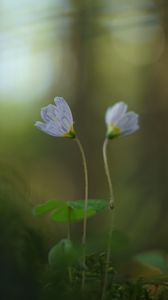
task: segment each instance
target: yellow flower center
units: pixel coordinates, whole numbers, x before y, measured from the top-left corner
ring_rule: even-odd
[[[63,135],[63,137],[68,138],[75,138],[76,137],[76,133],[74,127],[74,125],[72,125],[72,126],[68,132]]]
[[[110,125],[108,125],[107,133],[107,137],[110,139],[117,137],[121,134],[121,129],[114,124]]]

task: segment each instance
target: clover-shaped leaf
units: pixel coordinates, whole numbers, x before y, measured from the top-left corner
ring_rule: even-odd
[[[42,204],[37,205],[33,210],[33,214],[36,216],[42,215],[50,212],[50,216],[51,220],[58,222],[65,222],[69,220],[72,221],[82,220],[84,218],[85,214],[85,200],[71,201],[51,200],[48,201]],[[95,215],[99,212],[103,210],[108,207],[108,205],[107,201],[103,200],[96,200],[90,199],[92,200],[88,200],[87,217],[90,217]]]
[[[51,218],[53,221],[62,222],[66,222],[68,220],[73,221],[82,220],[84,217],[85,213],[84,209],[80,208],[72,208],[67,206],[67,208],[65,209],[61,209],[52,214]],[[96,213],[96,211],[88,208],[87,213],[87,217],[90,217],[95,215]]]

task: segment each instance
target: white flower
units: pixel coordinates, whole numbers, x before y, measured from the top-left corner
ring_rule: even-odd
[[[139,129],[138,119],[139,115],[134,112],[127,112],[127,110],[128,106],[123,102],[118,102],[112,106],[107,109],[105,117],[105,121],[107,125],[107,138],[111,139],[115,137],[117,137],[121,135],[128,135],[134,132]]]
[[[55,97],[54,100],[54,104],[50,104],[47,106],[42,108],[41,111],[41,117],[43,121],[44,122],[37,121],[35,124],[36,127],[46,133],[53,136],[58,137],[62,137],[75,138],[76,134],[74,128],[74,123],[71,111],[68,105],[65,100],[61,97]]]

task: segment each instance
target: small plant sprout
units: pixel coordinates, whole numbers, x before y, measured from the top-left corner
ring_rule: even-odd
[[[85,200],[84,211],[83,232],[82,240],[83,250],[83,265],[85,265],[86,257],[86,238],[87,222],[88,200],[88,175],[86,159],[82,144],[77,136],[76,132],[74,128],[74,123],[72,114],[70,109],[66,101],[61,97],[54,97],[54,104],[49,104],[48,106],[41,108],[41,117],[43,122],[38,121],[34,124],[37,128],[50,135],[55,137],[59,137],[70,138],[75,140],[78,146],[81,153],[83,163],[85,179]],[[71,238],[70,230],[71,214],[70,209],[69,210],[68,240],[72,239]],[[83,271],[82,278],[82,286],[84,289],[85,281],[85,271]]]
[[[105,122],[107,126],[107,131],[105,140],[103,146],[103,157],[105,169],[105,171],[107,178],[109,189],[109,205],[110,209],[114,209],[114,199],[113,188],[110,173],[107,156],[107,148],[109,140],[122,136],[125,136],[133,133],[139,129],[138,118],[140,117],[134,112],[129,112],[127,111],[128,107],[126,103],[122,102],[118,102],[112,106],[107,109],[105,116]],[[109,235],[109,241],[107,246],[106,261],[105,273],[104,277],[104,281],[102,293],[102,300],[104,300],[105,296],[108,278],[108,268],[110,259],[111,251],[111,238],[113,229],[111,229]]]

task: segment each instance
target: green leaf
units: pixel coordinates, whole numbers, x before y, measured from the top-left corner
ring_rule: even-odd
[[[57,200],[48,200],[47,202],[40,204],[33,208],[33,215],[38,216],[38,215],[42,215],[56,209],[65,208],[66,208],[67,205],[65,201]]]
[[[95,199],[96,200],[91,199],[88,199],[88,209],[92,209],[96,211],[97,212],[98,212],[105,209],[109,206],[107,201],[103,200],[99,200]],[[79,200],[75,201],[69,201],[68,203],[71,208],[80,208],[84,209],[85,207],[85,200]]]
[[[154,251],[150,251],[146,252],[136,255],[134,259],[138,262],[149,267],[154,268],[160,269],[164,274],[164,272],[168,273],[168,265],[166,259],[166,255],[165,253],[161,251],[153,250]]]
[[[36,206],[33,210],[33,214],[36,216],[43,215],[43,214],[51,212],[51,218],[53,221],[60,222],[65,222],[69,220],[74,221],[81,220],[84,218],[85,212],[85,200],[69,201],[54,200],[50,200],[42,204]],[[103,210],[108,207],[108,202],[104,200],[97,200],[89,199],[88,202],[87,217],[90,217]]]
[[[66,202],[67,207],[64,207],[59,210],[58,210],[52,214],[51,219],[58,222],[64,222],[69,220],[70,219],[72,221],[82,220],[84,218],[85,214],[85,200],[79,200],[75,201],[70,201]],[[87,217],[90,217],[96,215],[96,213],[108,207],[108,205],[107,201],[103,200],[90,200],[89,198],[88,202]],[[70,212],[69,210],[70,208]]]
[[[84,209],[78,208],[74,208],[74,209],[67,207],[63,209],[61,209],[52,214],[51,219],[54,221],[61,222],[65,222],[69,220],[72,221],[82,220],[84,217],[85,213]],[[96,211],[92,209],[88,209],[87,212],[87,217],[90,217],[95,215],[96,213]],[[69,211],[70,208],[70,213]]]
[[[80,254],[78,250],[69,239],[62,239],[59,243],[53,246],[49,252],[48,257],[49,264],[52,266],[65,267],[69,266],[75,263],[78,259]]]

